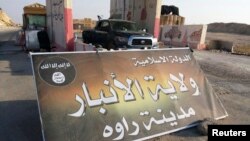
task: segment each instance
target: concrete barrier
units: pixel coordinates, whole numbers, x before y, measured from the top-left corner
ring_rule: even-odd
[[[207,42],[207,44],[206,49],[209,50],[221,50],[229,52],[231,52],[233,46],[233,42],[228,41],[216,40],[211,40]]]
[[[207,25],[181,25],[177,26],[164,25],[161,29],[161,37],[159,40],[159,41],[164,43],[164,45],[168,46],[179,47],[183,47],[188,46],[194,49],[205,49],[206,47],[205,42],[207,27]]]
[[[246,55],[250,55],[250,44],[239,44],[228,41],[216,40],[210,40],[206,42],[206,49],[209,50],[218,50],[230,52],[234,54]]]
[[[94,45],[83,43],[82,41],[79,41],[75,42],[75,51],[96,51],[96,49]]]
[[[160,25],[164,26],[165,25],[184,25],[185,19],[184,17],[175,15],[161,15],[160,20]]]
[[[232,53],[234,54],[249,55],[250,57],[250,44],[235,44],[237,45],[233,45],[232,49]]]
[[[25,46],[25,35],[23,31],[19,31],[17,35],[16,33],[15,45],[20,46]]]

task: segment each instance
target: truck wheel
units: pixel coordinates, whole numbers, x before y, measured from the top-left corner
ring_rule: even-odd
[[[109,50],[112,49],[116,50],[117,49],[116,46],[115,46],[113,41],[110,41],[107,46],[108,51]]]
[[[88,40],[83,38],[83,43],[89,44],[87,43],[89,43]]]

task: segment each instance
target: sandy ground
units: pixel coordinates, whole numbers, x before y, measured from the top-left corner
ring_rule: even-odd
[[[10,32],[5,31],[0,33],[0,39],[3,40],[0,44],[0,120],[0,141],[41,141],[41,135],[40,124],[37,106],[36,96],[30,63],[28,55],[23,52],[20,47],[13,45],[14,33],[12,29]],[[221,100],[229,115],[228,117],[222,120],[219,120],[219,124],[250,124],[250,77],[250,56],[233,55],[229,53],[206,51],[195,51],[194,55],[211,84]],[[208,136],[203,136],[195,127],[152,139],[150,141],[163,141],[167,140],[180,141],[206,141]]]
[[[202,51],[204,52],[195,52],[195,56],[210,82],[212,84],[215,91],[219,96],[221,100],[229,114],[229,117],[224,120],[223,123],[228,124],[250,124],[250,104],[249,106],[250,100],[250,56],[245,56],[235,55],[224,53],[218,53],[208,52]]]
[[[225,108],[229,115],[227,118],[217,121],[219,125],[220,124],[237,124],[249,125],[250,123],[250,89],[250,57],[246,56],[234,55],[227,53],[216,52],[204,51],[195,51],[194,55],[196,59],[199,63],[201,68],[205,73],[206,76],[212,85],[214,90],[221,100]],[[196,127],[189,129],[185,130],[175,133],[156,138],[151,141],[160,141],[169,140],[180,141],[184,140],[193,141],[203,141],[207,140],[207,136],[203,136]]]
[[[242,35],[233,34],[221,33],[216,33],[208,32],[206,36],[206,40],[208,41],[209,40],[216,40],[229,41],[237,44],[238,43],[243,43],[250,44],[250,36]]]

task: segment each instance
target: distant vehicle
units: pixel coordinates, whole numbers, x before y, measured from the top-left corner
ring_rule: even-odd
[[[99,21],[94,29],[90,30],[86,30],[82,32],[82,36],[84,44],[85,43],[92,43],[92,44],[97,46],[101,45],[103,48],[116,50],[119,49],[137,49],[152,48],[156,47],[156,44],[153,35],[149,34],[142,30],[140,30],[135,22],[128,21],[117,19],[108,19],[104,20],[99,20]]]

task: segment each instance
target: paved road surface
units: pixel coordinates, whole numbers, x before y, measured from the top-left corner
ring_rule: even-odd
[[[14,40],[19,29],[11,29],[7,31],[0,30],[0,35],[0,141],[42,141],[41,128],[39,118],[37,102],[36,103],[35,87],[34,82],[32,76],[32,71],[30,63],[30,59],[27,54],[23,52],[21,47],[17,46],[14,46]]]

